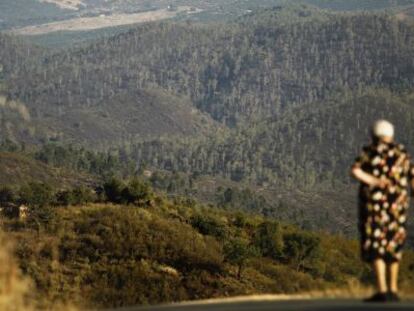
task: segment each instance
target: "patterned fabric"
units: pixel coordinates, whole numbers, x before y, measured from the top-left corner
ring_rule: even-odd
[[[414,170],[410,168],[410,162],[409,157],[403,145],[392,143],[388,144],[380,142],[369,145],[363,148],[361,155],[355,161],[354,166],[359,167],[364,171],[378,178],[386,178],[390,181],[389,186],[383,189],[378,187],[374,187],[361,183],[359,194],[359,207],[360,219],[359,226],[361,238],[361,253],[363,260],[370,262],[380,258],[388,262],[400,261],[402,254],[402,250],[407,236],[406,225],[406,214],[408,207],[408,200],[409,198],[407,188],[411,179],[414,174]]]

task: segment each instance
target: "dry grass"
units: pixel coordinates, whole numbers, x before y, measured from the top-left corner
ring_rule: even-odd
[[[23,277],[15,260],[12,255],[12,245],[2,232],[0,235],[0,242],[2,246],[0,253],[0,310],[6,311],[11,310],[16,311],[25,310],[29,311],[34,309],[30,302],[29,291],[30,293],[31,284],[29,280]]]
[[[82,31],[93,30],[103,28],[120,26],[156,21],[171,18],[182,12],[197,13],[201,10],[190,11],[190,7],[186,6],[179,6],[175,11],[170,11],[166,9],[162,9],[154,11],[131,14],[121,14],[121,13],[109,15],[102,15],[98,17],[84,17],[55,22],[34,26],[30,26],[13,30],[11,33],[23,35],[38,35],[61,31]]]
[[[13,245],[9,237],[7,237],[5,233],[0,232],[0,243],[2,246],[0,250],[0,310],[5,311],[25,311],[48,310],[76,311],[76,308],[57,303],[58,304],[53,304],[36,301],[34,297],[34,287],[30,279],[24,276],[20,270],[16,261],[13,255]]]

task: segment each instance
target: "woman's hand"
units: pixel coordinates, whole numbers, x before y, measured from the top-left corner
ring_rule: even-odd
[[[389,186],[390,184],[390,180],[385,177],[381,178],[376,178],[376,179],[374,186],[378,187],[382,189],[383,189]]]
[[[353,167],[351,171],[351,175],[358,180],[370,186],[374,187],[378,187],[382,189],[383,189],[390,185],[390,180],[385,177],[378,178],[372,175],[367,173],[364,171],[359,167]]]

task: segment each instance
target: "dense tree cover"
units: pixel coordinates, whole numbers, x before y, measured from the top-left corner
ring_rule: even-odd
[[[355,232],[355,189],[351,187],[348,172],[353,160],[360,153],[360,148],[370,140],[369,125],[376,119],[385,117],[397,124],[397,139],[410,149],[414,134],[412,128],[413,116],[411,92],[398,95],[389,91],[378,89],[367,89],[355,94],[346,91],[341,92],[325,101],[287,110],[279,117],[274,117],[231,131],[196,139],[158,140],[129,145],[113,151],[109,157],[104,153],[95,153],[80,149],[50,144],[38,153],[38,158],[54,165],[69,165],[74,169],[85,169],[89,172],[108,176],[110,172],[141,174],[147,169],[154,172],[149,180],[155,187],[173,193],[192,195],[225,208],[239,208],[270,215],[304,225],[308,228],[322,227],[351,234]],[[199,180],[206,175],[228,179],[241,185],[217,187],[205,193],[205,184]],[[308,195],[303,195],[294,189],[305,191]],[[113,159],[109,163],[98,159]],[[77,163],[91,163],[82,166]]]
[[[77,207],[55,207],[54,227],[40,222],[40,230],[34,235],[30,220],[3,220],[9,235],[18,238],[16,253],[23,272],[35,281],[39,296],[49,301],[70,301],[86,307],[105,307],[122,306],[253,293],[294,293],[319,288],[334,287],[345,288],[350,279],[358,279],[364,284],[371,278],[368,267],[360,263],[357,242],[322,233],[311,233],[290,225],[251,216],[238,212],[224,211],[196,203],[187,204],[185,199],[171,201],[157,194],[152,206],[90,204]],[[413,268],[409,263],[412,253],[408,252],[402,275],[403,289],[410,290],[414,276]]]
[[[72,145],[50,144],[46,144],[34,152],[34,158],[49,165],[59,167],[66,167],[76,171],[83,171],[102,176],[106,176],[114,174],[116,172],[121,173],[123,168],[131,168],[132,164],[132,171],[129,172],[134,173],[134,164],[127,161],[124,161],[121,165],[121,160],[117,153],[111,152],[102,152],[90,150],[82,147],[77,147]]]
[[[91,186],[79,185],[62,188],[62,185],[53,185],[43,182],[31,182],[25,183],[19,186],[12,187],[7,185],[0,186],[0,204],[23,204],[28,206],[30,210],[34,210],[48,206],[68,206],[73,205],[77,206],[89,203],[108,202],[119,204],[147,207],[153,205],[153,194],[149,184],[144,181],[137,178],[131,178],[128,182],[124,182],[114,177],[100,185]]]
[[[323,13],[306,7],[296,6],[292,8],[280,7],[245,17],[234,23],[205,26],[186,24],[161,23],[142,26],[114,37],[104,39],[84,48],[69,50],[44,58],[37,67],[20,69],[8,83],[8,94],[13,98],[18,98],[28,106],[34,117],[59,120],[64,132],[79,131],[72,117],[83,118],[78,109],[91,112],[98,125],[103,123],[99,114],[115,115],[108,102],[119,102],[123,97],[123,106],[128,112],[134,99],[129,96],[140,90],[161,88],[170,93],[189,97],[194,106],[221,122],[231,126],[265,117],[279,115],[288,107],[300,105],[321,100],[331,95],[332,91],[344,88],[354,90],[370,85],[392,87],[396,89],[411,87],[413,80],[413,57],[412,27],[388,15]],[[84,135],[93,131],[85,126]]]
[[[295,109],[285,114],[282,119],[271,119],[257,124],[249,129],[227,135],[215,136],[206,139],[194,140],[145,142],[109,155],[53,145],[49,145],[37,153],[37,158],[54,165],[68,165],[76,169],[85,169],[90,172],[101,173],[106,170],[113,171],[122,167],[120,158],[127,163],[138,163],[134,170],[138,172],[146,167],[191,173],[219,175],[238,181],[245,180],[257,183],[267,183],[283,186],[313,187],[328,181],[330,187],[349,182],[347,171],[362,144],[369,142],[369,126],[375,118],[386,117],[399,124],[399,140],[408,145],[413,137],[411,126],[412,112],[410,105],[412,95],[395,96],[391,92],[375,90],[365,91],[359,95],[350,97],[338,96],[318,105],[316,104],[303,109]],[[221,205],[226,205],[226,200],[230,200],[231,193],[223,194]],[[172,185],[159,186],[165,190],[172,189]],[[153,175],[153,183],[157,183],[157,175]],[[167,182],[166,176],[162,176],[161,181]],[[183,181],[187,186],[190,181]]]
[[[334,231],[355,232],[353,220],[355,216],[347,171],[359,149],[369,138],[368,125],[377,117],[385,117],[398,124],[398,138],[409,146],[414,138],[411,126],[413,117],[412,103],[413,57],[412,27],[385,14],[332,14],[298,6],[289,9],[277,8],[244,17],[233,23],[210,26],[165,23],[141,26],[126,33],[94,43],[90,46],[41,58],[41,65],[34,60],[14,59],[11,50],[5,54],[12,64],[6,72],[5,103],[23,103],[29,111],[33,128],[47,120],[49,128],[60,127],[59,134],[47,134],[45,140],[61,140],[75,132],[102,147],[109,147],[102,139],[111,139],[111,151],[96,152],[80,147],[65,147],[58,144],[47,144],[36,152],[35,158],[55,166],[63,166],[107,177],[114,175],[140,175],[147,169],[154,173],[150,179],[153,185],[170,192],[206,197],[198,180],[203,176],[210,176],[212,183],[221,178],[241,185],[213,189],[208,200],[225,208],[239,207],[299,223],[305,228],[327,228]],[[165,110],[157,106],[158,95],[136,109],[133,96],[141,97],[155,92],[168,101],[170,94],[177,105],[186,96],[186,111],[197,108],[228,127],[200,118],[194,124],[209,123],[204,135],[174,139],[162,137],[136,142],[137,137],[100,135],[101,128],[95,124],[104,124],[109,131],[117,131],[117,124],[109,125],[110,116],[119,115],[118,121],[128,120],[134,125],[133,117],[147,106],[157,107],[144,115],[146,120],[155,112],[176,119],[167,113],[175,109],[175,104]],[[201,233],[211,232],[216,224],[213,220],[193,218]],[[23,124],[18,104],[12,107],[7,104],[7,113]],[[102,117],[103,123],[82,119],[84,111]],[[173,178],[160,178],[159,170],[172,172]],[[72,194],[64,193],[61,202],[73,202]],[[145,129],[160,128],[160,120]],[[2,119],[4,130],[13,128]],[[220,227],[212,236],[218,237],[222,232]],[[4,148],[13,146],[5,141]]]
[[[227,25],[206,26],[165,23],[141,26],[136,29],[78,50],[70,50],[44,59],[43,64],[34,70],[20,69],[8,83],[9,97],[18,97],[28,106],[33,118],[46,118],[46,114],[58,116],[61,121],[74,120],[68,110],[105,106],[102,102],[108,99],[119,100],[118,94],[148,88],[160,88],[189,97],[196,106],[218,120],[236,128],[230,131],[224,128],[195,139],[172,140],[159,138],[155,140],[130,145],[131,137],[123,139],[123,146],[119,152],[121,159],[137,163],[138,168],[145,166],[189,173],[220,175],[236,181],[247,180],[261,184],[296,185],[310,187],[325,181],[334,184],[338,176],[343,176],[344,169],[361,143],[362,135],[352,130],[364,128],[369,119],[362,119],[354,114],[366,115],[367,109],[372,113],[379,109],[369,106],[375,100],[383,101],[379,115],[390,114],[403,115],[408,123],[410,114],[403,111],[404,107],[387,107],[391,97],[393,102],[410,100],[383,91],[378,98],[371,96],[367,104],[360,103],[364,96],[360,90],[370,86],[391,88],[393,92],[401,92],[413,85],[413,60],[412,27],[387,15],[322,13],[302,6],[280,7],[247,16]],[[88,139],[98,140],[103,137],[93,134],[95,123],[81,122],[75,127]],[[336,122],[341,106],[356,124]],[[315,124],[305,125],[308,120],[315,120]],[[51,154],[45,154],[39,158],[48,158]],[[121,106],[128,107],[128,99]],[[336,91],[340,99],[333,97]]]
[[[204,174],[220,175],[238,181],[247,180],[261,184],[266,183],[285,186],[309,188],[327,183],[330,188],[349,182],[347,171],[363,144],[369,143],[370,137],[369,125],[376,119],[385,117],[397,124],[397,139],[409,146],[414,138],[412,126],[414,114],[411,104],[412,94],[396,96],[387,91],[372,89],[354,95],[344,92],[324,102],[293,109],[287,112],[280,118],[273,118],[253,124],[246,128],[220,135],[202,138],[197,141],[188,139],[177,141],[166,140],[162,141],[144,142],[133,146],[131,154],[142,165],[174,171],[180,171]]]
[[[219,176],[238,182],[245,182],[247,188],[255,184],[265,187],[275,187],[281,192],[287,188],[343,190],[343,184],[348,184],[347,169],[361,146],[368,138],[367,126],[376,117],[387,117],[399,123],[402,142],[412,142],[410,96],[403,91],[412,85],[413,61],[412,27],[385,15],[324,13],[299,6],[291,8],[276,8],[247,16],[227,25],[206,26],[164,23],[139,27],[124,34],[97,42],[91,46],[44,58],[42,65],[35,70],[18,69],[8,92],[11,97],[16,96],[26,103],[33,119],[48,120],[44,114],[61,116],[59,125],[62,131],[55,139],[62,139],[67,129],[78,131],[79,135],[95,143],[101,139],[101,129],[88,119],[83,122],[80,114],[70,114],[65,111],[100,107],[99,113],[116,114],[130,103],[128,96],[119,105],[120,93],[134,92],[138,97],[145,93],[136,93],[136,89],[155,88],[189,97],[193,104],[234,129],[210,127],[205,135],[182,139],[160,138],[134,143],[130,135],[116,141],[121,147],[97,154],[83,149],[48,145],[37,153],[37,158],[54,165],[63,165],[106,176],[117,172],[137,174],[146,169],[184,172],[187,176],[183,182],[168,183],[169,191],[175,192],[182,186],[191,190],[191,178],[202,175]],[[221,205],[246,206],[259,211],[277,209],[282,198],[268,205],[259,197],[250,200],[232,198],[232,204],[225,203],[232,194],[222,195]],[[114,108],[102,102],[113,100],[119,104]],[[141,113],[125,108],[128,117]],[[156,108],[151,115],[162,114],[167,110]],[[162,121],[145,128],[159,128]],[[108,131],[117,131],[115,125]],[[62,124],[70,120],[68,127]]]
[[[152,176],[148,179],[156,188],[176,194],[192,195],[206,202],[211,202],[225,208],[237,208],[260,213],[297,223],[307,228],[323,228],[355,235],[355,188],[351,187],[348,175],[349,167],[363,145],[369,142],[369,125],[376,119],[385,117],[397,124],[397,138],[410,149],[414,136],[411,125],[413,120],[412,93],[399,94],[379,89],[367,89],[356,94],[347,91],[341,92],[325,101],[287,110],[281,116],[254,123],[247,127],[195,139],[163,140],[149,141],[137,144],[127,144],[110,152],[94,152],[83,148],[50,144],[36,152],[36,158],[54,166],[63,166],[100,175],[106,178],[115,174],[119,176],[142,175],[145,170],[150,170]],[[217,177],[232,180],[234,184],[227,186],[217,186],[205,192],[206,183],[202,181],[203,176]]]
[[[26,43],[20,38],[10,35],[4,33],[0,33],[0,83],[5,78],[20,70],[31,70],[32,68],[29,64],[36,66],[38,63],[38,58],[41,55],[42,51],[35,46]]]

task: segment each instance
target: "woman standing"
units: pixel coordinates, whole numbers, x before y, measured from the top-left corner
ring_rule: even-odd
[[[380,120],[375,123],[372,129],[372,143],[364,148],[361,154],[356,160],[352,168],[352,176],[360,181],[359,200],[359,227],[361,239],[361,251],[362,259],[372,264],[375,272],[377,283],[377,293],[365,301],[398,301],[398,276],[399,266],[402,256],[402,250],[407,236],[406,225],[406,212],[408,208],[408,185],[412,178],[414,172],[410,167],[409,156],[403,145],[394,142],[394,126],[386,120]]]

